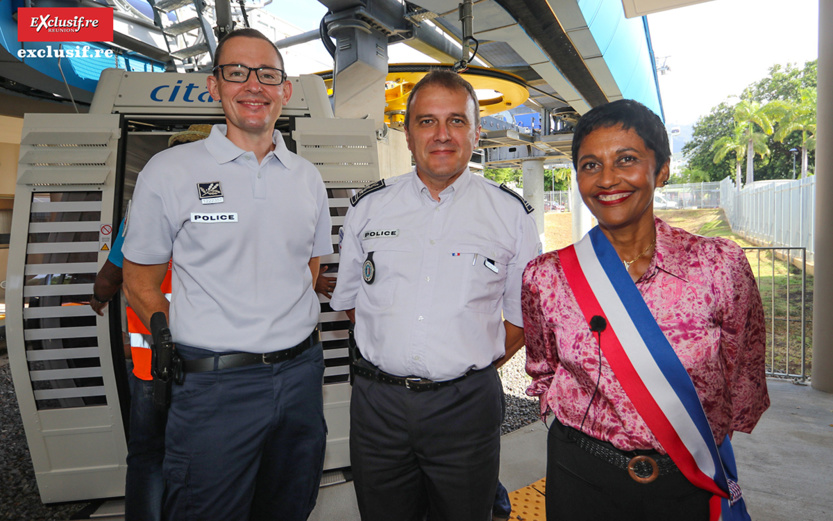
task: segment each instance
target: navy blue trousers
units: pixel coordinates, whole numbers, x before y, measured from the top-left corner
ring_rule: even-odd
[[[320,343],[291,360],[275,364],[260,364],[209,372],[186,374],[183,385],[174,385],[167,427],[164,472],[167,487],[164,512],[168,521],[259,521],[264,520],[301,521],[307,519],[315,504],[321,479],[326,441],[326,428],[323,412],[323,351]],[[178,344],[177,349],[183,358],[190,359],[212,356],[212,352]]]
[[[130,421],[128,441],[127,470],[125,493],[125,521],[161,521],[164,486],[162,471],[165,448],[165,434],[167,411],[161,411],[154,406],[152,392],[153,382],[141,380],[134,375],[131,368],[128,376],[131,394]]]

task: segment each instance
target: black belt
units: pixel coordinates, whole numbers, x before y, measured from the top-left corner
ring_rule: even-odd
[[[241,353],[219,354],[209,357],[190,360],[182,360],[182,368],[185,373],[191,373],[206,372],[258,364],[273,364],[293,359],[311,347],[319,343],[319,333],[317,327],[309,336],[297,345],[288,349],[261,354],[249,353]]]
[[[592,455],[620,469],[627,470],[631,478],[640,483],[649,483],[655,480],[658,476],[669,474],[680,471],[670,456],[664,455],[654,452],[650,454],[631,454],[621,451],[610,445],[587,435],[576,429],[564,425],[568,438],[575,442],[577,446]]]
[[[401,386],[416,392],[436,390],[460,381],[472,374],[483,370],[476,370],[472,369],[465,374],[455,379],[443,381],[435,381],[428,379],[414,376],[404,377],[396,376],[382,371],[363,358],[352,363],[353,374],[383,383]]]

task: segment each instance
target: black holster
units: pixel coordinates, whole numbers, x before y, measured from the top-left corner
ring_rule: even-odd
[[[349,367],[349,381],[352,386],[355,377],[354,372],[354,365],[361,357],[354,335],[354,330],[355,324],[351,322],[348,331],[348,345]]]
[[[153,400],[156,407],[163,410],[169,408],[172,384],[175,380],[180,384],[182,379],[181,363],[176,353],[175,348],[164,312],[155,312],[151,318],[152,351],[151,374],[153,378]]]

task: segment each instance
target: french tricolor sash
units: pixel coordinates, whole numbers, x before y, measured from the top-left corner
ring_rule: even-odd
[[[671,458],[691,483],[713,494],[710,504],[710,521],[750,521],[737,481],[736,464],[728,435],[718,447],[689,375],[666,338],[610,242],[597,225],[578,243],[557,252],[566,278],[588,323],[596,315],[604,316],[608,324],[602,349],[619,382],[643,419]]]

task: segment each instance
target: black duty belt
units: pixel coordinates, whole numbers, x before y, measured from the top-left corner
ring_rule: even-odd
[[[273,364],[291,360],[313,346],[319,343],[319,333],[317,327],[307,338],[297,345],[288,349],[259,354],[251,353],[239,353],[219,354],[209,357],[190,360],[181,360],[184,373],[191,373],[206,372],[258,364]]]
[[[580,448],[594,456],[616,467],[627,471],[631,478],[640,483],[651,483],[659,476],[680,471],[670,456],[660,454],[655,452],[651,454],[631,454],[619,450],[612,446],[587,435],[578,430],[568,426],[564,426],[568,436]]]
[[[401,386],[416,392],[436,390],[460,381],[472,374],[483,370],[476,370],[472,369],[465,374],[457,378],[443,381],[436,381],[424,378],[411,376],[407,377],[396,376],[382,371],[378,368],[363,358],[352,363],[353,374],[369,379],[388,384]]]

